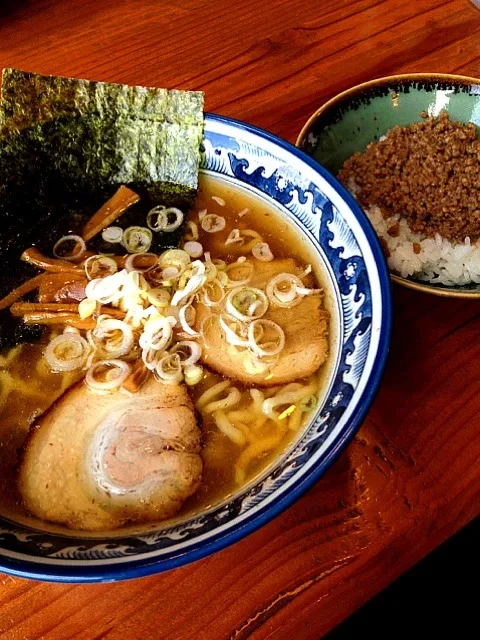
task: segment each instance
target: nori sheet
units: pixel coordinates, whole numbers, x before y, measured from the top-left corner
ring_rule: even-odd
[[[19,256],[26,247],[35,246],[50,256],[56,239],[67,233],[78,232],[86,221],[123,183],[139,193],[142,199],[115,222],[124,228],[133,224],[144,226],[147,211],[158,204],[178,207],[186,213],[193,205],[198,182],[199,150],[203,135],[203,94],[98,83],[30,74],[14,70],[4,70],[0,109],[0,201],[0,298],[38,271],[20,261]],[[19,337],[12,329],[12,323],[0,311],[0,347],[15,343]],[[181,228],[174,233],[154,235],[153,252],[177,245],[183,232]],[[96,251],[95,242],[88,244]]]
[[[203,92],[171,90],[93,81],[56,76],[42,75],[5,67],[2,74],[2,94],[0,108],[0,124],[10,129],[14,127],[21,128],[39,122],[71,116],[94,115],[103,118],[131,117],[137,119],[170,123],[203,128]]]

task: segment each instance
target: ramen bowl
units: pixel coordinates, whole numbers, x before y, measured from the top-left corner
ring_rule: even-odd
[[[0,570],[19,576],[54,581],[99,582],[139,577],[171,569],[202,558],[231,544],[262,526],[284,510],[321,476],[346,445],[359,427],[378,387],[388,350],[391,316],[391,308],[388,272],[379,244],[372,228],[353,199],[331,175],[300,150],[268,133],[246,124],[214,115],[207,115],[200,172],[251,195],[273,208],[301,235],[329,283],[329,305],[334,329],[332,333],[330,363],[323,396],[313,417],[296,439],[267,469],[227,499],[196,514],[163,523],[96,534],[56,529],[52,524],[37,528],[0,518]]]
[[[339,94],[321,106],[308,120],[299,134],[296,145],[336,175],[346,160],[357,152],[363,153],[369,143],[377,141],[395,126],[406,126],[422,120],[421,113],[426,112],[430,116],[438,116],[441,111],[446,111],[451,119],[465,123],[471,122],[480,127],[480,79],[448,74],[418,73],[380,78],[355,86]],[[463,285],[448,285],[428,282],[392,273],[392,280],[405,287],[423,292],[447,297],[480,298],[480,285],[475,283]]]

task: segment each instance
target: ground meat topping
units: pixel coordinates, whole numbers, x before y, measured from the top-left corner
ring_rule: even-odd
[[[480,140],[476,126],[472,123],[465,124],[450,120],[447,113],[443,112],[437,117],[430,117],[422,111],[423,121],[407,126],[395,126],[382,141],[370,143],[363,154],[357,153],[347,159],[339,173],[339,179],[349,188],[354,182],[360,189],[355,195],[364,208],[376,204],[387,218],[397,213],[406,218],[412,231],[430,236],[436,233],[451,240],[463,242],[468,235],[473,243],[480,237]]]

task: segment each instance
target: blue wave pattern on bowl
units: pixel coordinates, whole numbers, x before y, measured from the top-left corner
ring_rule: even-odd
[[[158,531],[135,535],[111,537],[77,537],[41,532],[0,519],[0,567],[15,574],[59,580],[99,581],[139,576],[181,565],[224,547],[265,523],[289,504],[324,471],[355,431],[372,398],[383,366],[388,345],[390,319],[388,275],[375,236],[353,201],[331,177],[295,148],[262,131],[228,119],[207,115],[201,169],[244,187],[276,204],[296,224],[305,231],[335,283],[339,322],[339,333],[335,366],[328,393],[313,422],[289,453],[272,469],[230,502],[199,516]]]

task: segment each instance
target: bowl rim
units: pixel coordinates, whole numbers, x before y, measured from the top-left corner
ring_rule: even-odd
[[[312,125],[320,115],[329,110],[334,106],[361,91],[367,91],[376,87],[388,84],[422,80],[434,82],[439,81],[450,82],[454,84],[465,86],[480,86],[480,78],[455,74],[427,72],[417,72],[415,73],[396,74],[373,79],[357,84],[342,91],[331,98],[319,107],[307,120],[298,134],[295,145],[300,148]]]
[[[480,78],[455,74],[428,72],[397,74],[373,79],[353,86],[335,95],[317,109],[308,119],[298,134],[295,145],[302,150],[303,143],[313,125],[319,117],[334,107],[360,92],[365,91],[389,84],[423,80],[432,82],[439,81],[464,86],[480,86]],[[480,299],[480,290],[467,290],[445,286],[439,287],[425,282],[412,280],[400,276],[389,271],[391,280],[395,283],[408,289],[442,297],[470,299]]]
[[[272,520],[293,503],[322,476],[352,439],[362,423],[377,393],[383,374],[389,350],[392,320],[391,284],[385,259],[378,239],[370,223],[355,200],[330,172],[297,147],[269,132],[253,125],[228,117],[206,112],[204,122],[217,122],[235,126],[278,146],[308,165],[339,193],[354,213],[367,240],[377,268],[382,304],[380,328],[377,351],[371,366],[367,384],[343,430],[325,452],[322,461],[307,471],[287,492],[272,503],[254,513],[236,529],[219,534],[183,552],[178,550],[172,557],[160,559],[152,558],[128,561],[121,565],[90,567],[84,565],[79,567],[41,564],[31,560],[20,560],[2,557],[0,547],[0,570],[19,577],[56,582],[74,582],[78,583],[109,582],[147,576],[176,568],[204,558],[235,543]]]

